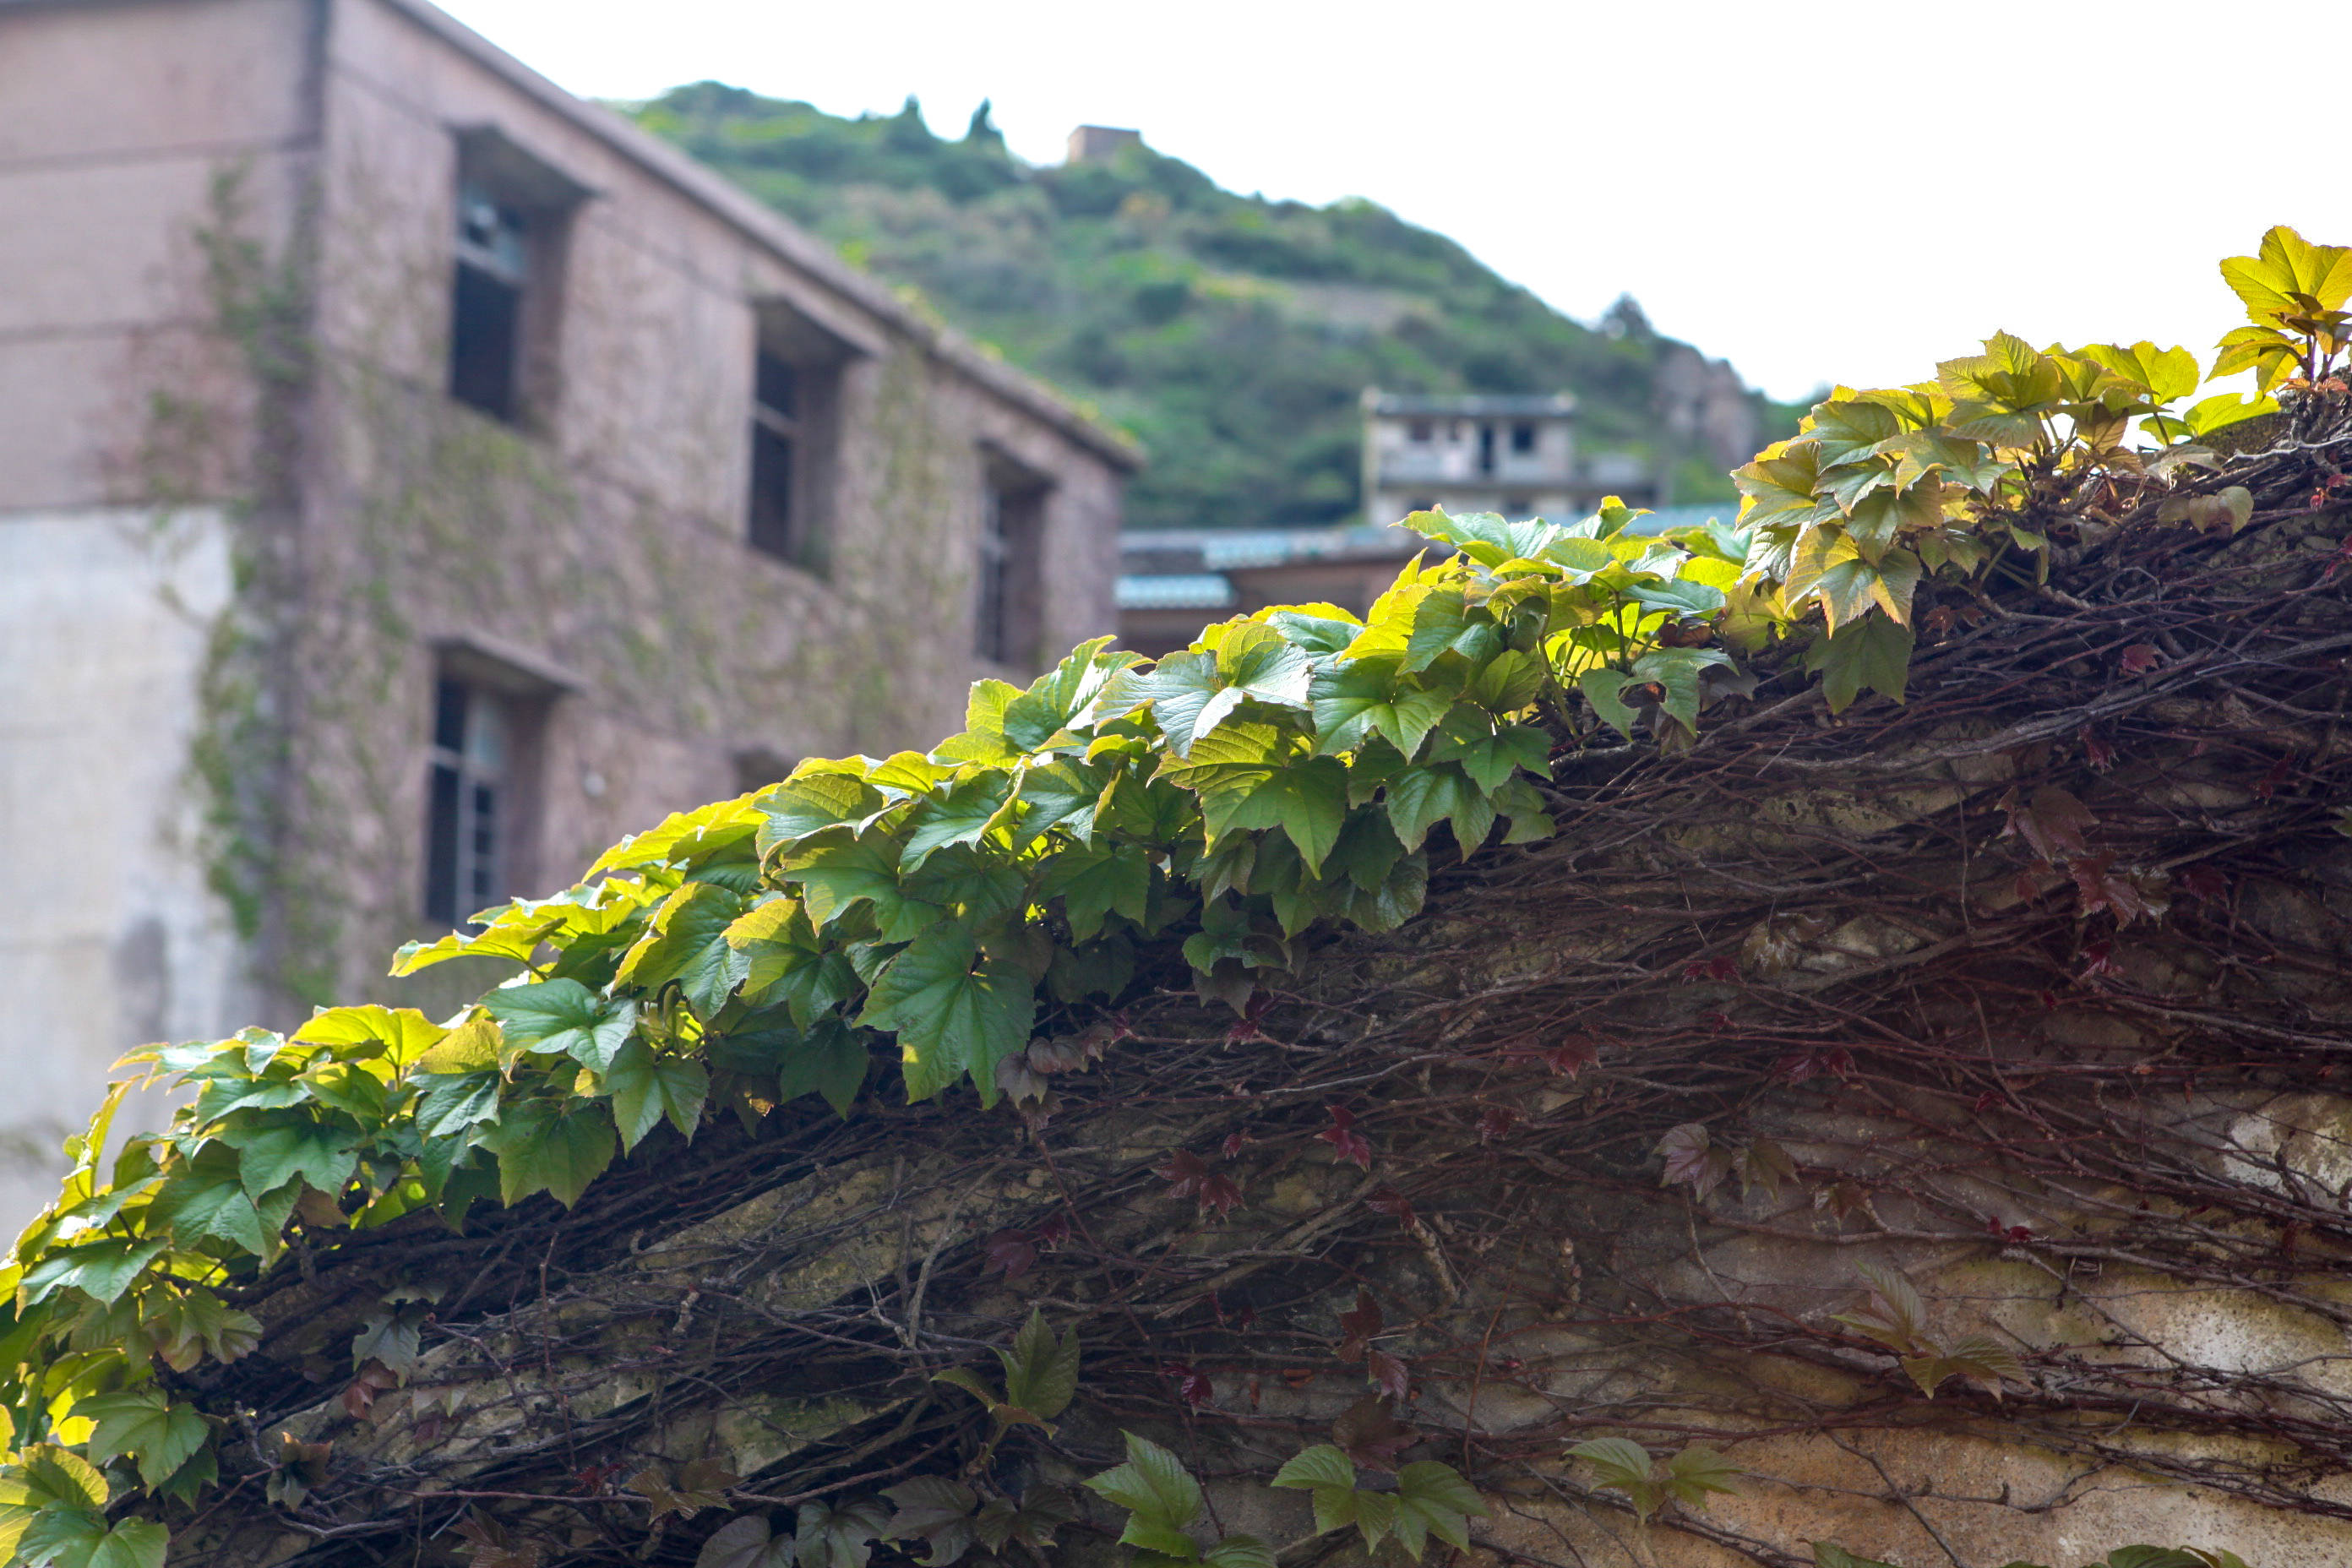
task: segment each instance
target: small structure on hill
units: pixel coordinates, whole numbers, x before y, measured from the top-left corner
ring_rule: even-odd
[[[20,877],[77,892],[0,914],[0,1055],[15,1090],[0,1120],[0,1220],[12,1226],[55,1191],[58,1151],[123,1049],[299,1014],[293,1001],[366,989],[389,946],[564,876],[628,824],[779,775],[799,756],[917,744],[954,721],[975,673],[1028,679],[1042,658],[1110,627],[1126,440],[934,323],[759,203],[615,115],[570,96],[420,0],[155,0],[0,6],[0,227],[13,246],[0,339],[0,854]]]
[[[1612,494],[1634,506],[1655,506],[1665,497],[1659,472],[1650,460],[1628,452],[1580,453],[1575,433],[1576,400],[1570,395],[1402,395],[1369,387],[1364,394],[1363,492],[1368,523],[1390,523],[1411,512],[1440,507],[1454,513],[1495,512],[1515,521],[1535,518],[1563,519],[1586,515]]]
[[[1067,139],[1066,161],[1072,164],[1109,161],[1127,149],[1143,147],[1141,132],[1134,129],[1108,127],[1096,125],[1080,125],[1072,130]]]

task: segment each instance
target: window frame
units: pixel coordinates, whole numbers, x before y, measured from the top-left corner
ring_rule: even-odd
[[[998,449],[982,447],[976,525],[974,531],[971,651],[975,658],[996,668],[1024,672],[1036,662],[1042,638],[1045,595],[1043,567],[1048,508],[1055,485],[1051,476],[1030,468]]]
[[[428,746],[424,915],[428,921],[455,928],[469,923],[469,916],[508,897],[514,803],[510,792],[515,730],[505,698],[479,682],[443,669],[435,677],[434,721]],[[451,736],[445,722],[454,706],[456,735]],[[449,807],[445,820],[443,800],[446,781]]]
[[[741,536],[751,552],[822,579],[830,577],[842,426],[843,388],[848,367],[859,351],[782,299],[752,300],[752,333],[743,476]],[[762,369],[771,363],[790,374],[791,408],[778,407],[767,399]],[[784,471],[779,483],[762,454],[781,453]]]
[[[422,920],[432,929],[467,929],[470,915],[520,895],[538,883],[548,736],[558,700],[580,684],[569,672],[524,649],[509,647],[494,638],[464,635],[434,641],[428,674],[421,775],[424,794],[415,886]],[[476,714],[494,729],[495,754],[477,742]],[[461,694],[454,733],[448,724],[452,691]],[[444,821],[442,793],[446,776],[454,809]],[[487,814],[474,790],[490,790]],[[486,826],[488,842],[476,837]]]
[[[455,127],[454,213],[450,229],[448,313],[444,348],[444,392],[451,402],[526,434],[544,431],[553,417],[561,387],[559,354],[566,268],[576,211],[594,192],[488,124]],[[504,363],[482,395],[471,395],[467,383],[466,321],[469,289],[477,299],[491,289],[508,293]],[[514,237],[510,247],[476,237],[474,217],[485,206],[499,216]]]

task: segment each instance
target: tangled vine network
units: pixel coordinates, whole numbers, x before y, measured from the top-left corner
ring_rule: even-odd
[[[1384,653],[1371,623],[1196,648],[1202,679],[1108,661],[1043,730],[1089,763],[1149,748],[1117,725],[1144,702],[1211,827],[1180,879],[1072,859],[1044,949],[914,878],[1034,819],[956,773],[981,743],[863,770],[803,839],[746,801],[671,825],[614,865],[670,867],[656,900],[573,896],[558,952],[450,1026],[358,1008],[323,1016],[302,1093],[367,1107],[425,1072],[404,1144],[314,1134],[171,1157],[226,1171],[126,1228],[148,1189],[97,1169],[20,1247],[18,1436],[16,1529],[113,1568],[163,1545],[124,1526],[169,1517],[172,1562],[856,1568],[874,1553],[1034,1562],[1122,1540],[1142,1564],[1300,1565],[1351,1551],[1457,1550],[1542,1567],[1616,1561],[1979,1563],[2065,1510],[2151,1487],[2209,1500],[2216,1518],[2352,1522],[2352,1382],[2343,1374],[2352,1121],[2335,1078],[2347,1046],[2352,543],[2341,506],[2352,414],[2316,305],[2294,319],[2279,405],[2159,465],[2101,443],[2091,360],[1994,346],[1953,374],[2012,405],[2047,375],[2097,464],[1983,430],[2001,415],[1853,396],[1747,473],[1749,573],[1633,573],[1548,688],[1487,675],[1517,634],[1423,583]],[[1494,604],[1540,567],[1555,618],[1591,547],[1630,570],[1622,517],[1572,538],[1436,520]],[[285,1041],[257,1033],[186,1056],[215,1122],[260,1107]],[[859,988],[926,1098],[903,1105],[865,1090],[871,1037],[821,1016]],[[729,1035],[757,977],[792,993],[794,1052],[782,1066]],[[212,1271],[185,1238],[227,1232],[248,1211],[273,1223],[250,1264]],[[1466,780],[1442,811],[1399,794],[1426,741]],[[1832,635],[1732,645],[1742,615],[1793,616],[1813,598]],[[450,947],[540,952],[551,900]],[[1402,675],[1485,651],[1418,719]],[[150,1381],[73,1391],[126,1342],[146,1347]],[[926,921],[971,921],[942,973],[914,973]],[[548,1058],[596,1113],[511,1095]],[[2226,1302],[2239,1336],[2178,1332],[2180,1303]],[[1109,977],[1077,975],[1108,923],[1129,933]],[[1916,483],[1994,497],[1912,515]],[[843,858],[890,826],[892,877]],[[1223,692],[1260,751],[1220,753]],[[2147,1565],[2237,1562],[2212,1549],[2116,1558]],[[1996,1483],[1968,1454],[2030,1452]],[[844,952],[821,940],[833,920],[871,922]],[[1169,916],[1161,878],[1207,892]],[[1343,680],[1389,658],[1370,699]],[[1497,811],[1530,829],[1485,846]],[[775,879],[798,902],[760,917]]]

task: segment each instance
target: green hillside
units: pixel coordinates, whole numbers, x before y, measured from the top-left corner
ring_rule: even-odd
[[[1307,524],[1351,521],[1359,500],[1359,394],[1368,384],[1402,391],[1572,392],[1580,395],[1588,447],[1651,448],[1657,364],[1669,347],[1627,303],[1601,331],[1576,323],[1488,270],[1455,243],[1360,199],[1322,207],[1232,195],[1184,163],[1136,147],[1106,163],[1033,168],[1012,157],[982,107],[961,140],[934,137],[911,100],[899,114],[845,120],[804,105],[705,81],[634,109],[641,123],[719,170],[882,277],[918,288],[948,321],[1101,409],[1147,443],[1152,461],[1129,492],[1131,527]],[[1716,500],[1732,494],[1718,462],[1676,453],[1677,500]],[[1759,400],[1768,435],[1794,421]]]

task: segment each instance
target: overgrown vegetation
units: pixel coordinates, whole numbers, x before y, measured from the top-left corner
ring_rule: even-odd
[[[1105,162],[1032,169],[1011,156],[982,108],[961,140],[934,138],[912,102],[898,115],[852,120],[709,82],[677,89],[636,111],[639,120],[887,279],[916,286],[959,326],[999,346],[1016,363],[1091,400],[1141,437],[1153,459],[1128,490],[1127,521],[1139,528],[1354,521],[1360,506],[1360,392],[1370,384],[1403,391],[1575,392],[1590,446],[1653,451],[1658,440],[1656,373],[1670,347],[1628,303],[1598,332],[1567,319],[1488,270],[1452,241],[1360,200],[1321,208],[1227,193],[1191,166],[1139,146]],[[1719,463],[1685,452],[1659,454],[1676,463],[1680,500],[1731,500]],[[1790,427],[1797,410],[1759,403],[1766,435]]]
[[[1418,1066],[1433,1117],[1475,1126],[1476,1159],[1521,1123],[1528,1100],[1438,1094],[1420,1043],[1379,1073],[1308,1084],[1272,1035],[1308,948],[1338,931],[1394,932],[1422,910],[1443,858],[1552,837],[1560,811],[1622,810],[1621,781],[1729,767],[1709,742],[1820,705],[1825,733],[1869,692],[1901,702],[1924,641],[1948,673],[2024,635],[2093,638],[2081,660],[2149,678],[2146,700],[2217,670],[2294,668],[2283,653],[2207,658],[2126,619],[2168,613],[2157,598],[2084,600],[2063,584],[2095,556],[2109,585],[2188,568],[2247,528],[2330,506],[2348,396],[2330,374],[2352,261],[2281,229],[2224,270],[2282,350],[2276,404],[2196,403],[2194,361],[2148,345],[2040,351],[2004,337],[1915,388],[1839,393],[1738,477],[1748,500],[1737,526],[1632,538],[1622,506],[1572,525],[1420,514],[1433,546],[1361,620],[1331,605],[1286,606],[1223,624],[1155,665],[1090,643],[1025,690],[979,682],[964,731],[927,752],[805,763],[778,786],[680,816],[616,847],[566,892],[485,912],[477,928],[402,952],[396,973],[466,954],[508,961],[516,975],[445,1024],[381,1005],[324,1009],[297,1030],[151,1048],[131,1059],[188,1097],[166,1131],[110,1140],[117,1092],[80,1140],[62,1196],[16,1243],[0,1360],[13,1456],[0,1486],[0,1543],[33,1568],[157,1568],[174,1519],[194,1531],[261,1498],[319,1545],[436,1540],[459,1513],[475,1568],[536,1568],[548,1548],[506,1505],[573,1496],[600,1523],[567,1550],[650,1552],[700,1510],[744,1510],[697,1546],[703,1568],[862,1568],[876,1539],[928,1543],[928,1563],[1038,1553],[1076,1509],[1048,1448],[1082,1388],[1078,1332],[1034,1315],[987,1377],[970,1369],[973,1341],[926,1342],[919,1326],[938,1247],[886,1336],[859,1308],[798,1351],[929,1373],[977,1403],[943,1415],[918,1401],[890,1431],[780,1488],[708,1463],[678,1469],[554,1445],[580,1472],[573,1493],[434,1487],[433,1336],[520,1375],[513,1322],[461,1330],[472,1286],[381,1280],[379,1262],[438,1233],[515,1237],[735,1124],[813,1140],[810,1171],[846,1158],[803,1096],[888,1147],[896,1090],[941,1126],[1034,1151],[1041,1191],[1064,1181],[1042,1130],[1081,1077],[1176,1072],[1194,1117],[1115,1175],[1131,1187],[1147,1158],[1174,1206],[1220,1219],[1315,1147],[1369,1178],[1346,1202],[1408,1236],[1454,1299],[1465,1289],[1417,1208],[1464,1177],[1379,1156],[1357,1118],[1376,1078]],[[1372,1291],[1359,1284],[1334,1353],[1370,1392],[1266,1479],[1311,1499],[1316,1535],[1353,1531],[1365,1551],[1464,1545],[1482,1461],[1466,1424],[1450,1458],[1401,1458],[1423,1436],[1395,1416],[1417,1376]],[[1144,1567],[1268,1568],[1272,1548],[1213,1524],[1185,1464],[1133,1426],[1202,1412],[1212,1384],[1181,1360],[1155,1400],[1129,1374],[1098,1395],[1097,1426],[1128,1424],[1126,1462],[1092,1479]],[[2087,841],[2100,817],[2054,783],[2002,801],[2032,901],[2075,890],[2055,915],[2112,973],[2112,929],[2163,914],[2173,860],[2119,860]],[[1927,1402],[2028,1380],[2013,1350],[1938,1330],[1908,1282],[1888,1274],[1840,1325]],[[1684,1528],[1737,1473],[1712,1445],[1613,1437],[1575,1450],[1647,1526],[1669,1504]],[[1865,1205],[1761,1134],[1685,1121],[1656,1144],[1697,1213],[1718,1186],[1819,1185],[1822,1204]],[[289,1394],[240,1370],[278,1328],[258,1308],[353,1277],[377,1282],[356,1337],[295,1353],[330,1388]],[[339,1470],[330,1446],[280,1424],[334,1387],[353,1421],[404,1402],[415,1451],[388,1470]],[[1220,1303],[1216,1274],[1183,1275],[1171,1250],[1089,1301],[1085,1321],[1155,1351],[1140,1316]],[[1116,1272],[1124,1255],[1071,1196],[1066,1214],[991,1237],[987,1267],[1012,1279],[1065,1245]],[[1594,1065],[1589,1003],[1477,1049],[1542,1081]],[[2289,637],[2299,595],[2330,592],[2341,560],[2302,552],[2262,615],[2233,604],[2195,636]],[[1756,1081],[1849,1080],[1854,1046],[1771,1038],[1756,1048],[1794,1052]],[[1286,1124],[1234,1125],[1215,1163],[1181,1145],[1265,1095]],[[1222,1037],[1156,1033],[1151,1016],[1207,1003],[1238,1019]],[[2262,416],[2279,445],[2230,468],[2216,452],[2229,420]],[[1696,949],[1685,982],[1776,973],[1769,942],[1738,961]],[[2131,1548],[2117,1568],[2210,1568],[2232,1557]],[[2216,1181],[2217,1202],[2273,1215],[2270,1189]],[[662,1295],[684,1343],[702,1286]],[[737,1171],[779,1163],[751,1142]],[[796,1509],[789,1537],[761,1510]]]

